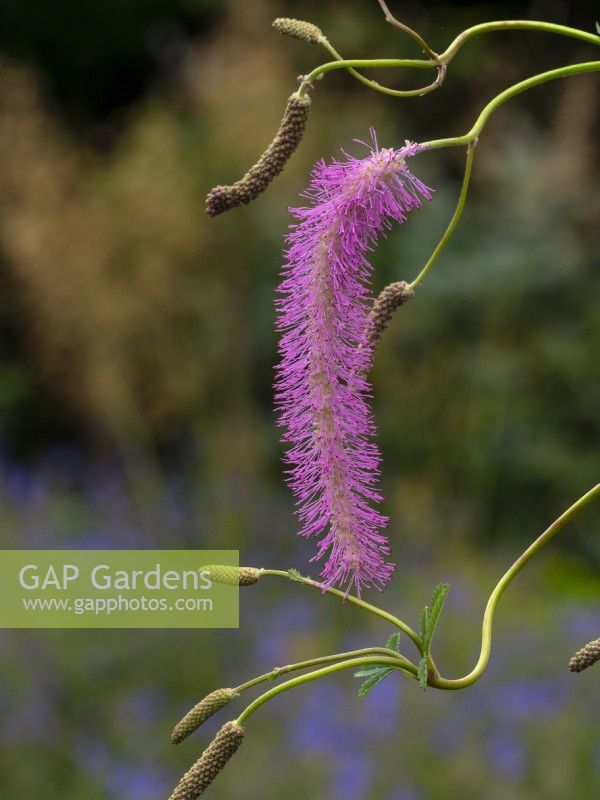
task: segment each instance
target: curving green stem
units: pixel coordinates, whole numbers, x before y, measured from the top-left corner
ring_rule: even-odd
[[[553,23],[533,20],[502,20],[478,24],[467,29],[459,34],[444,52],[439,55],[439,61],[447,64],[453,59],[464,44],[475,36],[490,32],[506,30],[530,30],[555,34],[578,39],[591,44],[600,45],[600,36],[581,30]]]
[[[431,64],[437,67],[438,73],[436,79],[432,82],[424,87],[410,90],[399,90],[384,86],[373,80],[366,77],[352,67],[348,67],[348,72],[360,82],[365,85],[374,90],[389,96],[400,97],[411,97],[422,96],[436,89],[443,83],[447,69],[445,64]],[[327,38],[323,37],[319,42],[339,61],[344,61],[343,57],[339,53],[331,44]],[[310,76],[306,76],[308,81]]]
[[[236,721],[241,725],[252,714],[272,698],[295,687],[347,669],[372,665],[387,665],[414,678],[418,677],[418,668],[403,656],[387,648],[365,649],[331,655],[278,668],[240,685],[236,691],[241,691],[269,679],[274,679],[288,672],[322,664],[327,665],[289,680],[265,692],[248,705]],[[465,688],[478,680],[485,670],[490,658],[493,620],[498,601],[513,579],[531,558],[583,509],[600,496],[600,484],[597,484],[568,508],[531,544],[502,577],[492,592],[485,609],[482,627],[482,641],[479,659],[473,670],[461,679],[448,679],[441,676],[431,660],[427,684],[431,687],[446,690],[455,690]],[[276,570],[264,570],[261,574],[283,577],[323,589],[320,584],[307,578],[292,578],[287,572]],[[348,600],[353,600],[391,621],[391,615],[348,595]],[[344,596],[342,592],[332,590],[337,594]],[[419,639],[419,649],[422,650]]]
[[[355,658],[378,655],[395,658],[399,667],[411,674],[416,669],[415,665],[403,656],[391,649],[383,647],[371,647],[324,656],[275,668],[269,672],[252,679],[238,686],[235,691],[240,692],[266,681],[275,680],[284,674],[320,665],[333,663]]]
[[[582,74],[600,71],[600,60],[569,65],[540,73],[511,86],[499,94],[484,107],[470,131],[461,136],[451,137],[424,142],[423,146],[428,149],[438,149],[446,147],[466,145],[478,138],[488,120],[495,110],[510,99],[528,90],[548,82],[561,78]]]
[[[284,692],[295,687],[327,676],[341,670],[372,665],[381,665],[404,669],[412,675],[416,677],[416,668],[412,665],[410,670],[402,666],[397,657],[364,657],[360,658],[354,658],[321,668],[289,680],[269,690],[254,700],[235,721],[240,725],[259,708],[271,699]]]
[[[468,143],[466,162],[464,175],[460,193],[454,213],[441,239],[427,262],[413,281],[409,284],[409,288],[413,290],[419,285],[433,266],[451,237],[462,215],[468,193],[476,144],[476,139]]]
[[[419,59],[403,59],[386,58],[382,59],[343,59],[325,63],[318,66],[305,76],[297,93],[301,96],[306,93],[306,86],[321,76],[333,70],[341,69],[360,68],[396,68],[403,67],[419,69],[425,69],[436,68],[438,65],[434,61]],[[385,87],[380,87],[380,90]]]
[[[565,511],[530,545],[501,578],[489,598],[484,614],[482,628],[482,639],[480,655],[476,665],[470,673],[459,679],[447,679],[437,675],[430,676],[429,685],[442,689],[452,690],[465,688],[478,680],[485,670],[488,663],[491,651],[492,629],[494,614],[500,598],[513,579],[535,554],[583,509],[596,499],[600,498],[600,484],[597,484]]]
[[[463,45],[476,36],[490,32],[506,30],[529,30],[550,33],[578,39],[590,44],[600,45],[600,36],[581,30],[553,23],[530,20],[507,20],[482,23],[471,27],[460,33],[442,54],[437,55],[422,39],[420,43],[424,50],[430,51],[432,57],[428,59],[343,59],[324,36],[320,42],[337,60],[323,64],[312,70],[305,78],[299,90],[301,96],[306,93],[307,84],[335,69],[348,69],[357,80],[377,91],[398,97],[419,96],[437,88],[444,82],[445,68],[457,54]],[[420,89],[410,90],[394,90],[380,85],[357,72],[356,68],[382,68],[380,67],[403,68],[438,68],[438,76],[434,82]],[[415,32],[403,25],[402,29],[413,34]]]
[[[310,578],[298,575],[291,576],[289,572],[282,570],[266,569],[261,571],[261,576],[272,576],[285,578],[319,590],[322,593],[333,595],[340,598],[345,602],[357,605],[379,617],[384,619],[402,631],[413,641],[421,656],[423,653],[423,646],[419,635],[408,625],[398,618],[388,612],[347,593],[332,587],[326,588],[320,583]]]
[[[464,176],[460,194],[454,213],[446,230],[431,256],[419,273],[409,286],[413,290],[420,284],[439,257],[452,235],[462,215],[469,187],[475,148],[479,136],[488,120],[494,111],[509,99],[523,92],[549,81],[568,76],[590,72],[600,71],[600,62],[586,62],[579,64],[571,65],[535,75],[508,88],[487,104],[478,117],[470,131],[462,136],[433,140],[422,144],[425,149],[439,149],[444,147],[468,145],[467,156]]]

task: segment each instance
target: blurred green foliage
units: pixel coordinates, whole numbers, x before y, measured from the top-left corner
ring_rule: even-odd
[[[330,4],[235,3],[119,4],[88,3],[75,16],[89,24],[94,46],[84,48],[77,28],[60,28],[61,8],[32,11],[8,3],[7,52],[28,53],[29,61],[4,60],[2,91],[2,306],[4,382],[0,436],[10,452],[32,455],[53,440],[73,439],[96,451],[137,452],[164,463],[177,456],[209,476],[237,469],[279,485],[279,448],[272,415],[271,372],[276,359],[272,300],[288,214],[315,158],[331,155],[376,124],[383,145],[463,131],[492,92],[534,70],[577,57],[582,45],[532,34],[497,34],[468,46],[453,65],[443,90],[423,98],[397,102],[371,93],[343,74],[330,75],[317,89],[307,137],[287,171],[256,204],[212,221],[201,213],[206,189],[241,175],[272,135],[295,76],[324,57],[317,48],[277,35],[268,27],[272,17],[285,12],[316,19],[345,54],[389,54],[415,50],[371,8]],[[463,531],[502,538],[537,528],[553,503],[564,504],[594,480],[600,385],[595,347],[598,334],[598,176],[596,80],[593,75],[537,90],[505,107],[491,123],[478,148],[473,189],[460,231],[414,302],[399,315],[382,346],[374,372],[377,419],[381,429],[389,511],[403,529],[418,520],[419,538],[436,536],[442,519],[448,536]],[[414,276],[442,231],[454,203],[463,155],[445,152],[422,156],[416,169],[438,189],[434,201],[409,225],[394,232],[374,256],[377,288],[389,280]],[[104,73],[104,58],[118,66],[121,51],[138,60],[141,50],[163,65],[144,72],[148,86],[125,109],[92,107],[97,85],[88,82],[86,104],[64,75]],[[406,9],[440,47],[463,25],[494,16],[491,9],[467,6]],[[66,72],[56,66],[37,38],[46,37],[62,54]],[[68,124],[74,104],[88,114],[83,131]],[[167,33],[180,26],[177,48]],[[399,83],[415,80],[414,76],[388,76]],[[595,547],[579,543],[588,558]],[[76,60],[85,49],[87,67]]]
[[[287,169],[255,204],[210,221],[202,212],[206,190],[242,175],[271,138],[296,78],[327,57],[316,48],[278,36],[268,27],[276,15],[314,20],[345,56],[417,56],[414,45],[384,23],[376,4],[272,0],[24,3],[6,0],[1,9],[0,158],[0,443],[8,477],[0,488],[3,546],[81,546],[100,531],[120,542],[238,547],[266,565],[305,567],[310,548],[294,539],[293,501],[283,486],[271,386],[276,353],[273,300],[288,216],[316,158],[333,156],[341,145],[356,152],[374,124],[383,146],[464,132],[492,94],[533,72],[592,57],[589,47],[536,34],[499,33],[469,44],[452,65],[443,89],[418,100],[394,101],[370,92],[340,72],[317,85],[306,137]],[[373,373],[376,415],[384,454],[384,490],[394,556],[401,566],[386,603],[414,619],[438,579],[453,584],[435,646],[449,674],[471,668],[485,595],[511,556],[597,479],[600,390],[598,347],[600,317],[597,75],[544,87],[515,100],[496,115],[479,143],[470,198],[459,231],[414,300],[400,310],[380,348]],[[214,798],[308,796],[435,800],[444,796],[590,800],[598,795],[598,750],[591,678],[555,677],[592,624],[570,625],[598,610],[598,510],[589,510],[531,570],[503,607],[492,673],[473,691],[450,696],[387,688],[395,675],[374,690],[372,712],[361,710],[349,676],[332,702],[313,689],[264,717],[214,791]],[[240,634],[59,633],[10,635],[3,650],[13,737],[3,732],[2,785],[8,796],[158,800],[181,770],[195,758],[194,746],[171,755],[166,744],[170,722],[199,694],[287,660],[365,643],[361,630],[380,642],[383,633],[318,599],[296,606],[293,585],[248,594]],[[439,238],[453,209],[461,176],[462,152],[420,155],[413,170],[437,190],[433,201],[374,252],[375,288],[414,276]],[[402,3],[401,13],[440,49],[463,27],[493,18],[531,15],[593,29],[588,4],[425,4]],[[120,488],[105,487],[101,464],[120,461]],[[53,462],[66,441],[78,457],[73,468]],[[378,79],[411,86],[423,75],[377,74]],[[350,769],[363,755],[371,759],[368,780]],[[303,747],[302,710],[316,745]],[[339,788],[345,769],[362,794]],[[344,757],[331,755],[327,743],[338,736]],[[502,715],[503,690],[517,710]]]

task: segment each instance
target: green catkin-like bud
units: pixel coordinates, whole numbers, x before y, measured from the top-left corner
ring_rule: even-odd
[[[369,346],[373,349],[378,345],[384,332],[397,308],[411,299],[414,295],[413,291],[406,282],[401,281],[392,283],[385,287],[375,300],[367,324],[367,341]]]
[[[315,25],[309,22],[301,20],[289,18],[278,18],[273,21],[272,26],[280,33],[313,43],[317,43],[325,38],[321,30]]]
[[[173,744],[178,744],[194,732],[209,718],[222,708],[229,704],[231,700],[239,696],[239,692],[231,688],[221,688],[210,693],[188,712],[175,727],[171,735],[171,740]]]
[[[574,654],[574,655],[569,662],[569,668],[571,672],[581,672],[600,660],[600,638],[590,642]]]
[[[195,764],[191,768],[181,779],[179,783],[171,795],[169,800],[196,800],[214,780],[241,745],[245,731],[243,727],[233,720],[223,726]]]
[[[232,185],[220,185],[213,188],[208,194],[206,200],[206,213],[212,217],[234,208],[248,203],[264,192],[275,176],[280,173],[300,142],[304,133],[310,109],[310,98],[306,95],[301,97],[295,93],[289,97],[283,118],[276,136],[254,166],[242,178]]]
[[[247,586],[254,584],[259,580],[261,573],[260,569],[252,567],[239,567],[224,565],[208,565],[201,568],[201,572],[208,572],[211,580],[216,583],[232,585]]]

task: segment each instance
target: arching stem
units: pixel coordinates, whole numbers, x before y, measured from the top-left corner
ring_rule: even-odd
[[[310,578],[302,576],[298,573],[292,573],[283,570],[265,569],[261,571],[261,576],[267,576],[282,577],[318,590],[322,593],[335,596],[346,602],[356,605],[369,612],[387,621],[405,633],[414,643],[418,650],[420,655],[424,654],[420,637],[411,627],[398,618],[388,612],[361,599],[345,592],[332,587],[325,587],[320,583]]]
[[[437,66],[437,76],[435,80],[424,87],[408,90],[401,90],[388,87],[366,77],[352,67],[348,67],[348,72],[360,82],[364,85],[374,90],[389,96],[404,98],[411,97],[423,96],[436,89],[443,83],[446,73],[447,68],[445,64],[441,64]],[[324,36],[320,41],[323,46],[339,61],[345,60],[341,55]]]
[[[328,62],[318,66],[305,76],[297,94],[301,96],[306,93],[306,87],[321,76],[331,71],[339,69],[370,68],[400,68],[402,67],[420,69],[429,69],[438,67],[435,62],[421,59],[403,59],[385,58],[383,59],[344,59]],[[385,87],[379,86],[379,92]]]
[[[312,70],[305,78],[299,90],[300,95],[305,94],[308,85],[326,73],[336,69],[348,69],[355,78],[368,87],[392,96],[404,97],[419,96],[438,88],[443,82],[445,75],[445,68],[457,54],[463,45],[476,36],[490,32],[505,30],[527,30],[550,33],[577,39],[596,46],[600,46],[600,36],[584,31],[566,26],[536,20],[508,20],[483,23],[467,29],[459,34],[442,54],[437,54],[431,50],[429,59],[343,59],[324,35],[320,42],[334,57],[336,61],[323,64]],[[382,86],[357,72],[357,68],[387,68],[412,68],[421,69],[435,68],[439,70],[436,80],[425,87],[413,90],[396,90]],[[427,53],[430,49],[428,44],[414,31],[396,20],[397,26],[401,26],[404,31],[415,38]]]
[[[266,681],[272,681],[288,673],[320,665],[328,664],[355,658],[380,655],[389,658],[394,658],[398,661],[398,665],[410,672],[416,668],[410,661],[389,648],[371,647],[324,656],[275,668],[269,672],[254,678],[238,686],[235,691],[241,692]]]
[[[499,94],[484,107],[470,131],[461,136],[433,140],[422,143],[425,149],[437,149],[454,146],[466,145],[478,138],[491,115],[503,104],[519,94],[548,82],[570,76],[600,71],[600,60],[569,65],[540,73],[511,86]]]
[[[413,290],[419,285],[433,266],[451,237],[462,215],[466,200],[472,171],[472,167],[477,139],[468,143],[466,162],[464,175],[460,193],[454,213],[441,239],[427,262],[413,281],[409,284],[409,288]]]
[[[416,677],[416,669],[413,665],[411,670],[400,665],[398,658],[386,657],[364,657],[346,660],[302,675],[289,680],[273,688],[261,695],[248,706],[237,719],[237,723],[241,725],[259,708],[271,699],[288,690],[309,682],[328,676],[342,670],[373,665],[389,666],[398,669],[403,669]]]
[[[523,553],[507,571],[502,577],[494,589],[488,601],[483,618],[481,651],[477,663],[471,672],[462,678],[458,679],[447,679],[437,675],[431,679],[430,684],[436,688],[452,690],[465,688],[478,680],[483,673],[488,663],[491,651],[492,628],[495,611],[500,598],[513,579],[537,552],[582,510],[600,496],[600,484],[597,484],[574,503],[543,532]]]
[[[460,33],[443,53],[439,55],[440,62],[447,64],[454,58],[462,46],[475,36],[491,32],[510,30],[526,30],[550,33],[578,39],[594,45],[600,45],[600,36],[589,32],[553,23],[534,20],[501,20],[483,23],[473,26]]]
[[[585,62],[580,64],[570,65],[533,76],[508,88],[487,104],[480,114],[470,131],[462,136],[434,140],[423,143],[424,149],[439,149],[445,147],[468,145],[467,156],[464,176],[461,190],[454,213],[444,234],[427,262],[409,286],[412,291],[419,285],[436,262],[450,239],[462,215],[469,187],[475,148],[479,137],[485,125],[494,111],[511,98],[523,92],[549,81],[568,76],[600,71],[600,62]]]
[[[414,678],[418,677],[418,668],[403,656],[387,648],[366,648],[360,650],[326,656],[278,668],[240,685],[236,691],[242,691],[266,680],[272,680],[287,672],[323,664],[327,665],[291,679],[267,691],[250,703],[238,718],[237,723],[241,725],[257,710],[268,701],[288,690],[333,674],[339,671],[364,666],[389,666]],[[491,653],[492,629],[494,615],[499,599],[513,579],[531,558],[583,509],[600,496],[600,484],[597,484],[574,503],[559,517],[530,545],[501,578],[491,594],[485,610],[482,627],[482,641],[479,659],[473,670],[463,678],[447,679],[440,675],[432,660],[427,682],[430,687],[446,690],[456,690],[465,688],[478,680],[485,670]],[[266,570],[261,574],[270,574],[297,580],[284,571]],[[317,583],[303,578],[313,586]]]

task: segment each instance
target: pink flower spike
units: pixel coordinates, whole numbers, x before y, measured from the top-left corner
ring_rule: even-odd
[[[281,359],[276,372],[276,407],[280,426],[284,428],[282,440],[290,445],[285,458],[288,465],[287,480],[297,499],[297,512],[302,525],[301,535],[318,537],[318,551],[312,560],[327,557],[321,576],[326,587],[336,584],[361,591],[363,587],[383,588],[396,567],[388,561],[389,539],[381,532],[389,521],[372,507],[382,499],[378,491],[380,454],[374,438],[376,432],[368,401],[372,390],[365,377],[373,354],[364,341],[368,315],[373,299],[367,287],[372,269],[365,257],[380,233],[388,231],[394,221],[403,223],[409,212],[421,206],[421,198],[431,199],[432,191],[409,171],[405,160],[424,148],[411,142],[401,149],[380,149],[372,130],[373,145],[368,156],[361,160],[344,153],[344,161],[318,162],[313,170],[310,185],[304,195],[311,205],[290,210],[297,222],[291,225],[277,304]]]

